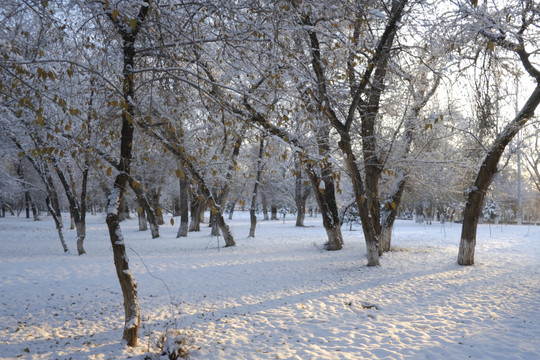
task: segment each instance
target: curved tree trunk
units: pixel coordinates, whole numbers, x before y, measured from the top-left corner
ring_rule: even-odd
[[[497,165],[506,147],[514,137],[530,118],[534,116],[534,112],[540,101],[540,84],[538,84],[521,110],[512,121],[504,129],[497,137],[482,164],[478,173],[472,189],[470,189],[464,213],[464,218],[457,262],[461,265],[474,265],[474,254],[476,242],[476,235],[478,222],[481,214],[483,202],[487,191],[497,170]]]
[[[216,213],[215,219],[217,219],[215,221],[224,238],[226,247],[230,247],[235,246],[235,242],[232,234],[229,227],[226,223],[224,219],[223,214],[219,213]]]

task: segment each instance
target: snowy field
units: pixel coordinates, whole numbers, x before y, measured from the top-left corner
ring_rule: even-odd
[[[122,346],[123,306],[103,215],[89,217],[85,256],[76,256],[75,230],[65,230],[71,254],[63,254],[52,220],[48,217],[39,222],[15,217],[0,218],[0,359],[160,359],[157,347],[162,333],[183,334],[194,359],[540,359],[540,226],[480,226],[474,267],[461,267],[456,264],[460,225],[435,223],[431,226],[400,220],[394,230],[393,251],[382,258],[380,268],[366,267],[365,247],[361,231],[350,231],[344,226],[345,248],[340,252],[321,251],[326,236],[319,219],[306,218],[307,228],[295,228],[293,220],[259,222],[255,239],[248,239],[249,214],[236,213],[230,225],[237,241],[235,248],[223,248],[223,240],[211,236],[205,224],[200,233],[190,233],[189,238],[175,239],[177,225],[161,227],[161,238],[151,241],[149,232],[138,232],[136,219],[122,223],[131,267],[139,286],[139,300],[142,317],[138,348],[130,349]]]

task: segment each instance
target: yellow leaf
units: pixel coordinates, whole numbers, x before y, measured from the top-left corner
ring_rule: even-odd
[[[143,208],[142,207],[138,207],[137,210],[137,212],[140,216],[143,212]]]
[[[489,41],[488,43],[488,47],[490,51],[494,51],[495,47],[495,43],[493,41]]]
[[[174,225],[174,220],[171,216],[170,222],[173,227]]]
[[[112,168],[110,166],[106,171],[106,175],[109,176],[110,176],[112,172]]]
[[[176,177],[179,178],[185,178],[185,175],[183,171],[179,169],[177,169],[176,171],[175,169]]]
[[[116,21],[119,13],[118,9],[114,9],[112,12],[112,17],[114,21]]]

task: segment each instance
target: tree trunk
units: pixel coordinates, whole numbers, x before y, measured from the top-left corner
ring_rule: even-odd
[[[223,215],[220,213],[216,213],[215,220],[216,223],[224,238],[226,247],[231,247],[236,245],[229,227],[228,226],[225,222]]]
[[[238,199],[238,197],[236,197],[230,204],[229,212],[228,215],[228,219],[231,220],[233,219],[233,216]]]
[[[173,217],[175,217],[180,216],[181,212],[180,207],[180,198],[178,197],[174,197],[173,200]]]
[[[86,253],[84,249],[84,241],[86,234],[86,226],[85,222],[86,210],[86,192],[88,173],[88,160],[86,157],[82,177],[82,181],[81,196],[80,201],[77,197],[74,187],[74,180],[71,172],[68,167],[68,173],[71,183],[69,183],[64,172],[60,167],[56,158],[52,156],[51,159],[53,166],[64,189],[65,194],[68,200],[70,208],[70,216],[72,229],[76,229],[77,237],[77,245],[78,255],[82,255]]]
[[[394,190],[384,204],[384,208],[381,215],[381,224],[380,247],[383,252],[387,252],[391,250],[391,242],[392,232],[394,224],[397,214],[397,210],[400,203],[405,186],[406,182],[406,178],[404,174],[400,174],[397,180],[397,185],[395,185]]]
[[[379,258],[380,254],[379,249],[379,240],[374,225],[372,216],[366,200],[364,188],[361,175],[354,155],[352,151],[351,142],[348,133],[342,132],[340,135],[341,139],[338,144],[344,155],[346,166],[351,179],[363,231],[366,245],[368,266],[379,266]]]
[[[250,224],[249,237],[255,238],[255,232],[257,220],[256,213],[255,215],[256,209],[258,192],[262,176],[262,172],[263,168],[262,164],[262,160],[264,153],[264,137],[260,135],[259,149],[258,156],[256,164],[256,174],[255,181],[253,189],[250,210]]]
[[[328,240],[325,246],[326,249],[332,251],[341,250],[343,246],[343,239],[341,231],[341,224],[339,218],[339,214],[335,197],[335,191],[333,178],[331,169],[328,164],[322,164],[322,174],[319,178],[310,165],[303,163],[304,167],[312,185],[319,208],[320,208],[323,221],[323,226],[325,229],[327,234]]]
[[[137,346],[138,332],[140,324],[140,316],[137,291],[137,283],[130,271],[128,259],[118,217],[119,205],[122,191],[115,187],[115,191],[113,191],[109,200],[108,212],[106,221],[108,226],[109,234],[112,247],[115,267],[121,288],[124,300],[125,322],[123,334],[123,339],[127,341],[127,345],[133,347]],[[114,183],[120,185],[123,181],[127,183],[127,180],[118,180]]]
[[[47,196],[46,201],[47,207],[55,223],[56,227],[62,247],[65,253],[69,252],[69,250],[63,236],[63,225],[61,215],[53,206],[51,202],[51,200],[49,196]]]
[[[77,239],[77,246],[78,254],[81,255],[86,253],[84,249],[84,242],[86,235],[86,227],[87,197],[87,186],[89,170],[89,159],[86,155],[85,160],[85,166],[83,170],[82,177],[81,193],[80,197],[79,206],[80,213],[76,223]]]
[[[70,230],[72,230],[76,228],[76,223],[72,212],[70,210]]]
[[[201,216],[200,215],[201,202],[200,201],[197,194],[194,194],[191,198],[191,204],[190,209],[191,207],[190,223],[188,231],[200,231]]]
[[[133,69],[135,68],[135,43],[137,35],[149,11],[151,0],[142,4],[133,24],[124,24],[122,15],[113,16],[112,12],[106,12],[122,38],[123,56],[123,104],[120,143],[120,157],[118,165],[118,174],[115,179],[113,190],[108,198],[107,215],[106,220],[108,227],[116,271],[122,291],[124,299],[125,320],[123,337],[129,347],[133,347],[137,345],[140,322],[140,316],[137,293],[137,284],[129,268],[128,259],[120,226],[119,216],[120,208],[131,172],[132,149],[134,140],[135,109],[134,105],[135,89]]]
[[[150,225],[151,235],[153,239],[160,237],[159,231],[159,227],[157,217],[148,200],[141,184],[130,176],[128,180],[130,188],[134,191],[136,196],[137,202],[140,208],[137,212],[140,216],[139,217],[139,230],[143,231],[146,230],[146,221]],[[142,223],[144,219],[144,226]],[[141,209],[143,211],[140,213]]]
[[[160,199],[162,190],[160,186],[159,188],[149,191],[150,203],[155,212],[156,221],[158,225],[164,225],[165,223],[164,221],[162,209],[160,205]]]
[[[219,228],[217,218],[217,213],[212,213],[211,211],[209,222],[209,227],[211,227],[211,236],[220,236],[221,234],[219,230]]]
[[[483,202],[487,191],[497,170],[497,165],[506,147],[514,137],[530,118],[534,116],[534,112],[540,101],[540,83],[536,87],[521,110],[496,138],[480,168],[473,186],[469,192],[464,214],[461,237],[457,262],[461,265],[474,265],[474,254],[476,242],[476,235],[478,222],[481,214]]]
[[[306,210],[305,205],[305,198],[304,201],[300,201],[296,203],[297,209],[296,224],[294,225],[298,227],[302,227],[306,226],[304,224]]]
[[[306,180],[302,176],[302,170],[301,165],[298,159],[295,162],[295,177],[296,175],[295,184],[295,202],[297,210],[296,222],[295,226],[299,227],[303,227],[305,218],[306,210],[306,202],[310,192],[310,187],[305,185]]]
[[[30,208],[32,211],[34,221],[39,220],[38,215],[38,210],[36,205],[31,195],[29,189],[24,192],[26,211],[26,218],[30,218]],[[17,173],[23,185],[23,188],[26,189],[26,182],[24,176],[21,160],[17,164]],[[5,217],[5,211],[4,202],[2,202],[2,205],[0,217]]]
[[[189,211],[188,206],[189,202],[188,189],[188,183],[184,177],[180,177],[179,181],[180,191],[180,224],[178,232],[176,237],[187,237],[188,233],[189,219]]]
[[[270,220],[269,219],[268,212],[268,206],[266,194],[263,192],[262,191],[261,198],[263,215],[263,219],[266,221]]]
[[[138,223],[139,231],[144,231],[148,230],[146,214],[146,212],[144,208],[140,202],[139,201],[139,206],[137,210],[138,219]]]
[[[25,191],[24,196],[25,202],[26,218],[29,219],[30,217],[30,196],[29,191]]]
[[[272,205],[271,208],[271,220],[278,220],[277,215],[278,209],[276,205]]]
[[[257,217],[255,211],[256,210],[252,207],[250,210],[250,224],[249,237],[253,238],[255,237],[255,233],[257,222]]]
[[[118,220],[121,222],[127,219],[130,219],[129,207],[125,198],[126,197],[122,197],[120,205],[119,210]]]
[[[38,209],[36,204],[32,199],[31,204],[31,206],[32,210],[33,218],[34,221],[38,221],[39,219],[39,209]]]
[[[63,222],[57,192],[54,186],[52,178],[49,172],[51,170],[46,170],[45,176],[47,181],[48,195],[46,199],[47,206],[55,222],[56,226],[59,236],[61,244],[65,252],[69,251],[63,235]],[[50,167],[46,166],[44,167],[48,169]]]

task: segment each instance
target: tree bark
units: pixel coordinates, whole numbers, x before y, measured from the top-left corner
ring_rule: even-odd
[[[189,207],[188,209],[189,200],[188,181],[183,177],[179,177],[180,197],[180,224],[178,232],[176,237],[187,237],[188,233],[189,221]]]
[[[339,142],[339,146],[343,153],[345,158],[346,167],[351,179],[362,227],[366,245],[366,255],[368,262],[367,266],[379,266],[379,240],[374,225],[368,202],[366,200],[364,187],[359,169],[354,155],[352,151],[351,142],[348,133],[340,133],[341,140]]]
[[[395,190],[385,202],[384,204],[384,208],[381,215],[381,227],[380,246],[383,252],[387,252],[391,250],[391,242],[392,232],[395,220],[397,215],[397,211],[405,186],[406,182],[406,178],[404,174],[400,174],[395,186]]]
[[[268,211],[268,204],[266,195],[264,191],[263,191],[261,195],[262,209],[263,214],[263,218],[266,222],[267,221],[269,220]]]
[[[278,220],[277,214],[278,210],[277,206],[275,205],[271,205],[271,215],[270,220]]]
[[[305,164],[305,169],[313,188],[318,205],[322,215],[323,225],[327,234],[328,241],[325,246],[327,250],[334,251],[342,249],[344,243],[341,231],[341,224],[339,218],[339,213],[337,209],[337,203],[335,197],[335,189],[331,169],[323,164],[321,177],[318,177],[310,165]]]
[[[228,214],[228,220],[232,220],[235,209],[237,203],[239,198],[237,196],[235,199],[231,201]]]
[[[140,202],[139,201],[139,206],[137,210],[138,217],[138,221],[139,231],[144,231],[148,230],[146,214],[146,212],[144,209],[144,208]]]
[[[540,102],[540,84],[537,83],[536,87],[521,110],[496,138],[484,160],[480,168],[473,186],[469,191],[468,198],[465,208],[457,263],[460,265],[474,265],[474,254],[476,242],[476,235],[478,222],[481,215],[482,207],[487,191],[492,182],[493,178],[497,171],[497,165],[506,147],[523,126],[532,118],[537,107]]]
[[[297,210],[296,222],[295,226],[299,227],[303,227],[305,218],[306,210],[306,202],[310,192],[310,187],[304,184],[305,180],[302,176],[302,170],[301,165],[298,159],[295,162],[295,202]]]
[[[226,223],[224,219],[223,214],[218,212],[217,214],[216,212],[216,220],[215,220],[220,231],[224,238],[226,247],[230,247],[235,246],[235,242],[232,234],[229,227]]]
[[[29,219],[30,217],[30,201],[31,203],[29,191],[28,190],[24,192],[24,196],[25,208],[26,218]]]
[[[57,211],[53,205],[50,197],[48,195],[46,199],[46,204],[49,211],[54,220],[59,237],[62,247],[65,253],[69,252],[69,250],[65,241],[63,234],[63,224],[61,216],[61,213],[57,212]]]
[[[201,202],[199,199],[197,194],[192,194],[190,208],[191,208],[190,223],[188,231],[200,231],[201,216],[200,215]]]
[[[135,42],[138,33],[149,12],[151,0],[142,4],[133,24],[125,23],[122,15],[114,16],[111,10],[106,13],[122,38],[123,54],[123,95],[124,107],[122,112],[121,123],[119,172],[115,179],[114,186],[108,199],[106,223],[107,222],[117,276],[119,280],[124,299],[125,320],[123,337],[129,347],[137,346],[140,317],[137,292],[137,284],[129,268],[128,259],[120,226],[119,213],[131,170],[132,151],[134,136],[135,107],[133,101],[135,93],[134,75],[132,71],[135,67]]]
[[[258,157],[256,164],[256,174],[255,181],[252,194],[250,210],[250,224],[249,237],[255,238],[255,232],[257,221],[256,212],[257,198],[261,180],[263,167],[262,164],[262,160],[264,153],[264,138],[263,136],[260,137]]]
[[[77,195],[74,193],[72,184],[69,183],[56,158],[51,156],[51,160],[54,168],[63,187],[70,206],[70,213],[73,224],[74,223],[77,235],[77,245],[78,255],[82,255],[86,253],[84,249],[84,241],[86,234],[86,226],[85,222],[86,210],[86,192],[88,173],[88,165],[86,161],[82,176],[82,183],[81,198],[77,200]],[[71,174],[68,175],[72,178]]]
[[[121,222],[127,219],[130,219],[129,206],[125,197],[123,195],[122,197],[119,209],[119,221]]]
[[[165,223],[164,221],[162,209],[160,205],[160,201],[162,189],[163,188],[159,187],[156,189],[152,189],[149,193],[150,201],[151,205],[155,212],[155,214],[156,220],[158,225],[164,225]]]

